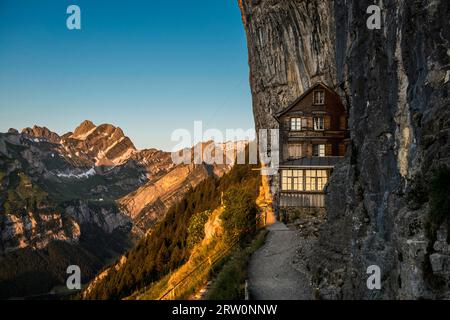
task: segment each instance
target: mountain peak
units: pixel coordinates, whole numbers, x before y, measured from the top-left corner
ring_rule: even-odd
[[[127,161],[137,150],[131,140],[127,137],[125,135],[122,129],[111,124],[105,123],[97,126],[91,121],[85,120],[76,128],[73,134],[65,135],[64,144],[80,154],[80,152],[85,155],[94,160],[96,165],[105,165],[107,166],[120,164]]]
[[[18,130],[14,128],[9,128],[8,133],[11,134],[19,134]]]
[[[25,134],[31,137],[42,138],[43,138],[53,143],[60,143],[61,139],[59,135],[54,132],[53,132],[46,127],[42,127],[35,125],[31,128],[29,127],[22,129],[22,134]]]
[[[72,136],[74,138],[80,138],[84,136],[97,127],[95,125],[92,121],[88,120],[85,120],[76,128]]]

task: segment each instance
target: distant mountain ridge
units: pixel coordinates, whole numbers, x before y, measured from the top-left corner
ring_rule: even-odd
[[[49,142],[62,145],[61,153],[71,158],[79,158],[99,166],[103,165],[108,166],[118,165],[127,161],[137,150],[129,137],[125,136],[121,128],[108,124],[102,124],[98,126],[88,120],[84,120],[73,132],[68,132],[61,137],[57,134],[44,127],[35,126],[32,128],[26,128],[22,130],[23,134],[36,139],[43,139]]]
[[[42,127],[34,125],[32,129],[28,127],[23,129],[22,133],[27,135],[31,137],[42,138],[43,138],[53,143],[60,143],[61,141],[61,137],[56,133],[51,131],[46,127]]]
[[[153,149],[138,150],[121,129],[110,124],[96,125],[87,119],[73,131],[61,136],[45,127],[35,126],[23,129],[21,133],[13,129],[0,135],[0,297],[19,296],[44,291],[59,283],[65,274],[65,269],[56,260],[52,262],[59,267],[47,268],[49,250],[71,251],[68,257],[56,254],[55,259],[63,261],[75,254],[83,258],[79,263],[85,265],[85,282],[107,261],[119,255],[128,248],[133,240],[139,238],[163,216],[171,206],[181,199],[186,192],[208,177],[221,175],[230,169],[232,165],[183,164],[177,165],[172,162],[171,153]],[[43,284],[29,285],[27,281],[16,280],[38,269],[51,279]],[[22,264],[17,268],[10,268],[21,259],[32,259],[34,264]]]

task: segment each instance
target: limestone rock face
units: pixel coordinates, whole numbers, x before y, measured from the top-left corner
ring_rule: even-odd
[[[165,174],[174,168],[175,166],[171,158],[171,153],[155,149],[145,149],[138,152],[136,152],[129,158],[143,167],[144,167],[147,173],[147,178],[151,180],[152,179],[158,178]]]
[[[369,16],[365,11],[374,1],[364,0],[305,1],[289,0],[239,0],[247,35],[254,116],[257,129],[278,127],[273,114],[284,108],[314,82],[321,80],[339,93],[349,112],[352,146],[343,162],[335,169],[327,190],[328,221],[322,227],[317,246],[307,258],[319,297],[332,299],[349,298],[448,298],[448,251],[433,249],[434,243],[426,235],[425,226],[430,209],[426,198],[418,204],[411,205],[410,196],[418,195],[421,185],[426,189],[435,169],[450,165],[449,129],[450,29],[448,23],[450,16],[450,4],[443,0],[408,1],[404,0],[387,0],[381,2],[381,30],[369,30],[366,23]],[[367,269],[371,265],[378,265],[382,273],[382,290],[369,290],[366,285]],[[429,281],[430,272],[425,265],[431,265],[432,278],[437,276],[447,284],[438,288]]]
[[[0,223],[3,227],[1,235],[1,239],[0,254],[5,254],[16,250],[20,248],[24,248],[29,246],[38,249],[46,247],[50,241],[58,241],[77,242],[80,235],[80,228],[77,222],[71,219],[66,219],[59,213],[37,213],[28,212],[22,215],[5,214],[0,216]]]
[[[79,200],[73,202],[65,208],[65,213],[80,224],[94,224],[105,232],[107,233],[111,233],[117,229],[122,228],[128,228],[131,224],[131,219],[126,215],[113,206],[104,205],[94,209],[87,201]]]
[[[55,143],[60,143],[61,137],[57,134],[56,133],[49,130],[48,128],[44,127],[40,127],[35,125],[33,128],[26,128],[22,130],[22,133],[27,135],[31,137],[39,138],[43,138],[50,142]]]
[[[73,134],[64,138],[62,143],[65,149],[73,153],[78,157],[85,157],[95,160],[95,165],[99,165],[111,166],[121,164],[125,162],[137,151],[131,140],[125,136],[121,128],[108,124],[104,124],[96,126],[90,121],[86,120],[76,128]]]
[[[134,221],[137,226],[141,227],[142,230],[146,230],[169,209],[171,205],[182,199],[183,196],[188,189],[194,187],[200,182],[210,175],[202,166],[196,168],[187,165],[185,166],[179,166],[156,181],[150,181],[138,189],[119,200],[120,205],[123,207],[124,211],[128,213]]]
[[[253,97],[253,109],[257,128],[274,128],[277,124],[273,115],[283,109],[316,81],[322,81],[326,83],[335,83],[335,64],[333,16],[333,7],[331,1],[249,1],[241,0],[239,4],[241,8],[243,21],[247,34],[250,70],[250,81]]]
[[[72,135],[73,138],[82,138],[86,136],[90,131],[96,128],[95,124],[91,121],[89,120],[85,120],[75,129]]]

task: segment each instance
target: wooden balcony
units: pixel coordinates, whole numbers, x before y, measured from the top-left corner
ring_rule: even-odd
[[[290,192],[281,192],[279,199],[279,207],[294,207],[313,208],[311,207],[318,208],[325,208],[325,193],[312,193]]]
[[[318,138],[329,139],[344,139],[348,137],[348,131],[344,130],[324,130],[320,131],[311,129],[313,128],[309,128],[304,130],[298,131],[284,131],[284,135],[288,140],[292,141],[301,140],[305,140]]]

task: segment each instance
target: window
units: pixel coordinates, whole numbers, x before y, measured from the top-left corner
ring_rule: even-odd
[[[303,191],[303,170],[282,170],[282,190],[299,191]]]
[[[327,183],[328,179],[327,172],[326,170],[316,170],[316,176],[317,186],[317,190],[322,191]]]
[[[327,170],[300,170],[291,169],[287,170],[282,170],[282,191],[323,191],[324,188],[328,180],[328,175]]]
[[[323,191],[328,179],[326,170],[305,170],[305,190],[308,191]]]
[[[314,130],[324,130],[324,118],[322,117],[314,117]]]
[[[301,118],[291,118],[291,126],[290,124],[291,130],[296,131],[300,131],[301,129]]]
[[[313,156],[318,157],[324,157],[325,155],[325,144],[316,144],[314,145],[313,146]]]
[[[315,91],[314,94],[314,104],[319,105],[323,105],[325,101],[325,96],[324,91]]]

